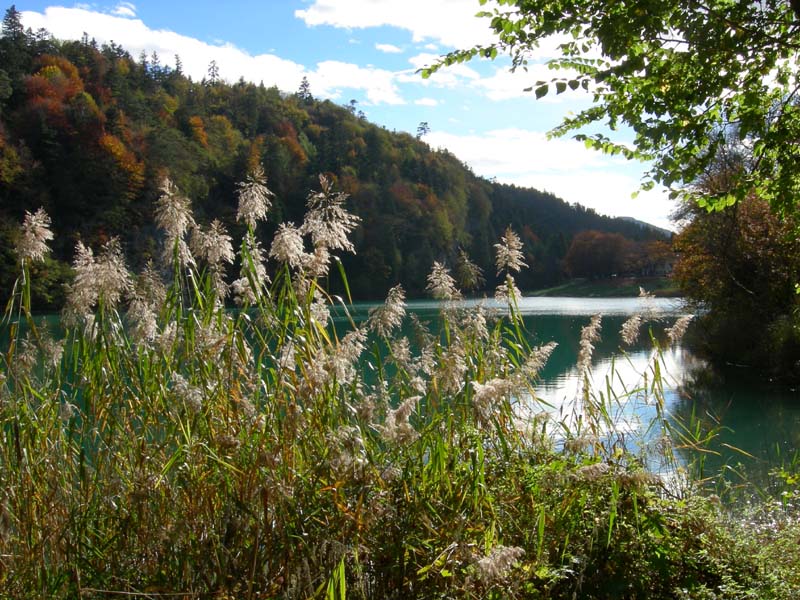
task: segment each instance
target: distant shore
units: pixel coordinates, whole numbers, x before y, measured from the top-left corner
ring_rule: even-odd
[[[641,287],[658,297],[678,297],[682,295],[674,281],[667,277],[642,277],[638,278],[626,277],[614,277],[602,279],[592,279],[578,278],[558,286],[526,292],[526,296],[560,296],[583,297],[634,297],[639,295]]]

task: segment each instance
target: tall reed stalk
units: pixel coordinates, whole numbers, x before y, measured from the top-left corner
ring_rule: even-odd
[[[307,218],[301,226],[283,224],[268,250],[261,246],[257,224],[267,216],[272,196],[258,171],[239,187],[239,218],[247,228],[238,253],[239,276],[230,286],[222,277],[235,258],[230,238],[217,222],[206,229],[194,222],[188,200],[166,180],[155,212],[164,237],[164,262],[132,278],[116,241],[98,252],[78,246],[62,338],[56,342],[32,317],[29,264],[45,255],[50,223],[43,211],[26,217],[19,243],[20,276],[2,321],[10,336],[0,376],[0,595],[16,598],[182,597],[187,598],[601,598],[673,598],[678,590],[710,590],[708,598],[740,597],[724,591],[777,589],[713,518],[713,507],[698,497],[676,498],[661,478],[647,472],[619,429],[616,408],[635,398],[658,406],[657,430],[667,434],[657,352],[646,384],[621,394],[586,381],[574,420],[562,419],[561,431],[523,407],[554,344],[532,348],[519,311],[513,273],[524,266],[520,239],[509,229],[497,246],[502,312],[461,307],[455,281],[444,264],[435,264],[427,287],[444,303],[437,330],[431,331],[414,319],[415,340],[404,336],[400,327],[407,318],[402,287],[393,287],[385,305],[344,332],[333,327],[330,311],[347,311],[347,304],[329,294],[322,283],[332,276],[345,277],[332,253],[354,251],[347,237],[359,221],[345,210],[346,197],[321,177],[321,191],[310,193]],[[583,367],[588,366],[600,319],[582,337]],[[676,465],[668,443],[655,448],[669,465]],[[225,307],[231,295],[239,309]]]

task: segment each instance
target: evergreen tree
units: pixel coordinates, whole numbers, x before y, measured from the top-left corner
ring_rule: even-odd
[[[27,68],[30,60],[29,41],[21,20],[21,13],[12,5],[6,12],[2,24],[2,37],[0,37],[0,63],[11,78],[15,83]]]
[[[207,74],[208,72],[208,77],[209,81],[212,85],[216,85],[219,81],[220,76],[219,73],[219,68],[217,64],[216,60],[212,60],[209,64]]]
[[[2,37],[16,44],[22,43],[25,39],[25,31],[21,19],[21,13],[17,11],[15,5],[13,5],[6,11],[2,25]]]
[[[298,90],[297,95],[303,102],[310,102],[314,99],[310,90],[310,84],[307,77],[303,76],[300,86]]]

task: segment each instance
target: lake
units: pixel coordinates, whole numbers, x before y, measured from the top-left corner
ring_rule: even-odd
[[[704,424],[704,430],[715,429],[717,433],[708,446],[712,453],[704,454],[704,475],[712,475],[724,468],[728,480],[735,481],[740,470],[754,480],[765,480],[770,470],[800,456],[800,393],[796,390],[772,385],[753,376],[745,369],[731,369],[721,374],[713,374],[704,362],[679,344],[656,355],[650,335],[664,342],[664,328],[672,325],[677,317],[687,314],[681,299],[531,297],[520,300],[519,308],[533,344],[555,341],[559,344],[543,371],[534,398],[521,398],[532,412],[545,411],[564,415],[569,413],[582,385],[576,366],[581,329],[595,313],[603,315],[601,339],[595,345],[591,374],[595,389],[604,390],[609,379],[615,393],[620,395],[651,383],[654,360],[658,360],[664,384],[664,408],[674,419],[689,422],[693,416]],[[619,428],[628,430],[631,438],[644,434],[657,409],[646,402],[629,402],[616,407]],[[656,318],[643,327],[637,343],[622,350],[621,326],[631,315],[648,311]],[[442,304],[435,301],[410,301],[407,308],[423,320],[436,321]],[[459,304],[470,306],[484,305],[488,311],[504,309],[493,300],[466,300]],[[358,303],[352,309],[356,319],[363,318],[374,304]],[[688,454],[679,450],[679,459],[688,460]]]
[[[519,305],[532,345],[556,341],[558,345],[542,372],[533,397],[519,398],[529,412],[569,413],[581,388],[581,380],[576,366],[581,329],[595,313],[603,315],[601,338],[595,345],[591,373],[594,388],[605,392],[607,381],[618,396],[652,382],[653,361],[658,360],[664,384],[663,396],[666,412],[685,423],[694,416],[704,422],[706,427],[720,430],[709,446],[715,453],[705,454],[705,474],[713,474],[727,465],[729,479],[736,480],[739,463],[749,478],[764,479],[770,470],[784,462],[788,463],[800,456],[800,392],[772,385],[753,376],[744,369],[731,369],[722,374],[713,374],[702,361],[680,345],[665,349],[659,356],[654,353],[650,335],[663,341],[663,330],[686,312],[680,299],[530,297],[521,299]],[[643,434],[656,412],[653,404],[638,401],[620,403],[615,414],[619,429],[627,430],[632,439]],[[623,350],[619,331],[624,321],[633,314],[650,310],[656,319],[643,327],[637,344]],[[408,310],[417,314],[421,320],[436,323],[442,304],[429,299],[408,302]],[[503,312],[506,307],[491,300],[466,300],[459,303],[465,307],[484,306],[486,310]],[[350,310],[356,321],[365,318],[375,303],[355,303]],[[58,331],[58,316],[40,317],[49,323],[52,331]],[[337,327],[345,327],[346,318],[336,317]],[[0,343],[6,346],[5,331],[0,331]]]

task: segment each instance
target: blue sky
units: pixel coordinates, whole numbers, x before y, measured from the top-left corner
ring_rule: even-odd
[[[449,68],[424,81],[416,71],[444,53],[492,40],[487,20],[474,17],[481,7],[477,0],[331,0],[165,1],[57,3],[38,1],[16,2],[26,27],[45,28],[59,39],[79,39],[84,31],[101,43],[115,41],[137,58],[142,51],[157,52],[163,64],[174,65],[174,54],[180,55],[184,70],[195,79],[203,78],[212,59],[217,62],[222,77],[230,82],[242,78],[294,92],[305,75],[315,96],[344,104],[354,100],[371,121],[390,129],[415,133],[419,122],[427,121],[431,132],[423,138],[432,146],[447,148],[482,176],[555,193],[569,202],[584,204],[603,214],[635,217],[663,227],[672,227],[668,217],[673,207],[660,190],[650,191],[632,199],[646,166],[586,150],[583,144],[569,139],[547,140],[545,134],[565,115],[587,106],[590,99],[580,91],[538,101],[523,89],[551,76],[545,64],[555,43],[542,45],[533,59],[528,73],[509,73],[508,59],[479,60]]]

